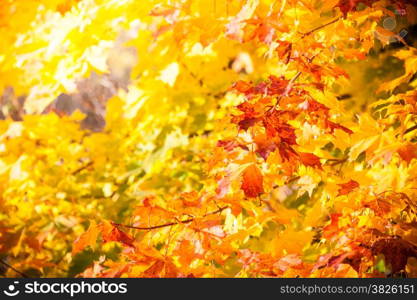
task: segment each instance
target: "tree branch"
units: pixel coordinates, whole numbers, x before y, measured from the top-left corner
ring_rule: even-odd
[[[185,220],[178,220],[174,222],[171,222],[153,226],[145,227],[140,227],[122,224],[111,222],[114,226],[122,227],[131,229],[140,230],[153,230],[162,228],[176,225],[181,224],[185,224],[193,222],[196,218],[197,217],[191,217]],[[222,207],[215,211],[207,213],[201,217],[207,217],[205,216],[213,215],[219,213],[228,208],[230,207],[226,206]]]

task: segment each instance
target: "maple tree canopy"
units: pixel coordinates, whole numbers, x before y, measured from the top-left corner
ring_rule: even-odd
[[[33,1],[3,0],[0,6],[0,240],[0,276],[11,277],[417,277],[417,3],[413,0],[48,0]]]

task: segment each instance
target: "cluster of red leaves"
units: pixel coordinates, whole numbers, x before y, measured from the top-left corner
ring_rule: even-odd
[[[300,164],[318,169],[322,169],[320,158],[312,153],[301,152],[296,150],[297,143],[296,128],[289,123],[299,117],[309,124],[318,126],[331,135],[336,128],[351,134],[351,130],[331,120],[330,109],[313,98],[308,91],[300,87],[291,80],[270,76],[268,80],[255,85],[247,82],[239,81],[233,86],[234,90],[245,95],[246,101],[237,106],[238,114],[233,115],[231,121],[237,125],[239,129],[248,133],[253,141],[250,147],[246,144],[237,140],[221,141],[217,144],[230,153],[237,148],[249,153],[254,152],[266,162],[271,153],[278,151],[281,159],[281,163],[287,171],[287,175],[291,175],[296,170]],[[257,197],[263,193],[262,182],[262,173],[256,165],[250,165],[243,173],[242,189],[247,197]]]
[[[416,226],[398,217],[405,214],[415,215],[415,204],[403,194],[390,193],[369,199],[365,199],[359,203],[354,211],[348,216],[337,213],[331,214],[329,224],[321,229],[321,237],[327,240],[336,246],[332,253],[321,255],[315,263],[305,263],[298,255],[290,254],[277,260],[270,254],[256,252],[245,249],[239,252],[239,258],[245,271],[264,276],[294,276],[308,277],[313,275],[318,277],[327,276],[345,277],[349,271],[345,266],[349,266],[357,273],[350,273],[354,276],[383,277],[389,274],[397,274],[404,271],[410,257],[417,258],[417,247],[405,239],[408,231]],[[372,268],[382,254],[383,255],[387,273],[383,274]],[[358,223],[361,217],[372,219],[373,225],[364,226]]]
[[[415,213],[416,204],[404,194],[400,193],[385,193],[376,197],[365,198],[357,204],[354,211],[348,215],[336,214],[332,214],[330,224],[323,228],[323,236],[330,241],[336,243],[337,247],[333,253],[326,256],[326,260],[321,263],[327,266],[336,266],[343,263],[349,264],[360,274],[369,273],[368,269],[375,262],[375,258],[379,255],[383,255],[385,263],[389,268],[390,273],[394,274],[404,270],[409,257],[413,257],[417,258],[417,247],[405,239],[408,231],[416,225],[407,220],[407,216],[413,216]],[[374,270],[373,276],[383,276],[387,274],[381,274]],[[350,190],[354,184],[350,182]],[[361,220],[367,221],[361,224]]]

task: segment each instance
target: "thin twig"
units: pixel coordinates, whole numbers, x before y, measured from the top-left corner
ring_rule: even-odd
[[[153,230],[162,228],[176,225],[181,224],[185,224],[193,222],[196,218],[197,217],[192,217],[185,220],[178,220],[174,222],[171,222],[153,226],[145,227],[140,227],[122,224],[112,222],[112,225],[131,229],[142,230]],[[222,207],[215,211],[207,213],[201,217],[207,217],[205,216],[213,215],[219,213],[228,208],[230,207],[226,206]]]
[[[302,35],[301,39],[305,38],[306,36],[310,35],[315,32],[324,28],[327,26],[328,26],[335,23],[339,20],[341,19],[341,17],[337,17],[339,18],[333,20],[329,22],[319,26],[303,34]]]
[[[404,135],[417,129],[417,125],[415,125],[409,128],[404,131]]]
[[[279,96],[276,101],[275,105],[271,107],[271,108],[267,110],[270,111],[273,109],[277,108],[278,105],[281,98],[284,97],[288,97],[289,94],[294,85],[295,81],[301,76],[302,72],[300,71],[298,71],[291,79],[288,83],[282,95]],[[309,63],[312,63],[315,58],[319,53],[314,55],[310,58],[306,58]]]
[[[91,160],[90,162],[83,166],[82,166],[79,168],[75,170],[70,174],[75,175],[79,173],[84,170],[93,165],[93,163]]]
[[[291,90],[293,86],[295,81],[299,78],[302,73],[301,71],[298,71],[296,74],[290,81],[286,87],[286,88],[283,95],[284,97],[288,96],[288,95]]]
[[[7,263],[2,259],[0,259],[0,263],[1,263],[8,268],[9,268],[18,274],[25,278],[30,278],[29,276],[22,272],[18,270],[9,264]]]
[[[295,176],[297,177],[294,177],[288,180],[285,184],[287,185],[296,181],[302,177],[299,176]]]

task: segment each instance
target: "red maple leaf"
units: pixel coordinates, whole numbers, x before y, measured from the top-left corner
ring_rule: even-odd
[[[252,164],[246,168],[243,172],[242,177],[242,183],[241,187],[244,192],[246,197],[254,198],[259,196],[260,194],[264,193],[263,184],[263,176],[261,172],[258,167],[254,164]]]
[[[319,157],[311,153],[306,153],[300,152],[299,155],[302,163],[306,166],[314,167],[315,168],[322,169],[322,166]]]
[[[359,187],[359,183],[353,180],[350,180],[349,182],[341,184],[337,184],[340,186],[338,193],[338,196],[345,195],[346,195],[358,187]]]

